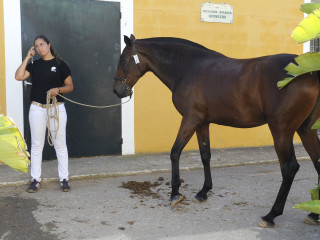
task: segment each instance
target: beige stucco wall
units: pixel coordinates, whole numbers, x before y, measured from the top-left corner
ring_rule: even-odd
[[[163,0],[159,1],[149,0],[134,0],[134,31],[136,38],[161,37],[179,37],[194,41],[230,57],[239,58],[248,58],[279,53],[289,53],[302,54],[303,46],[295,43],[291,38],[291,32],[303,17],[303,13],[299,11],[299,7],[303,0],[272,0],[268,1],[242,0],[213,1],[217,3],[225,2],[233,6],[234,12],[234,24],[200,22],[200,7],[204,0],[190,0],[186,1],[178,0]],[[171,101],[171,93],[152,73],[148,73],[135,85],[135,146],[136,152],[153,152],[170,151],[179,128],[181,117],[175,109]],[[268,126],[264,126],[250,129],[239,129],[211,124],[210,131],[211,147],[216,148],[241,147],[271,145],[273,141]],[[184,149],[198,149],[195,135]]]

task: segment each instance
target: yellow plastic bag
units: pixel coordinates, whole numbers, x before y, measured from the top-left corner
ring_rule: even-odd
[[[29,154],[27,150],[27,146],[18,128],[13,121],[13,120],[7,117],[0,113],[0,162],[4,163],[16,170],[24,172],[28,172],[28,166],[30,162],[29,159]]]

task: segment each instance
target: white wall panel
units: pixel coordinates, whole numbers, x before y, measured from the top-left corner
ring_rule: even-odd
[[[5,48],[6,84],[6,95],[7,111],[7,115],[13,119],[23,134],[24,127],[23,118],[23,99],[22,82],[16,81],[15,78],[15,72],[17,68],[18,68],[22,61],[21,50],[21,31],[20,8],[20,0],[4,0],[4,22]]]

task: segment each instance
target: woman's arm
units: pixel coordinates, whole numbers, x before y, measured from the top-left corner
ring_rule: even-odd
[[[29,61],[35,54],[34,47],[31,47],[27,55],[21,64],[16,71],[15,75],[15,79],[19,81],[21,81],[25,80],[30,77],[30,73],[26,70],[26,67]]]
[[[73,91],[73,86],[72,77],[70,75],[65,79],[64,84],[64,86],[63,87],[53,88],[48,91],[48,94],[49,92],[51,97],[56,97],[57,95],[57,93],[66,94],[64,93],[69,93]]]

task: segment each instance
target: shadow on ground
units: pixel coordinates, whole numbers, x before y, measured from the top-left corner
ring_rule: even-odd
[[[0,240],[17,239],[23,239],[44,240],[42,239],[50,240],[54,240],[58,239],[56,236],[48,232],[44,232],[39,224],[34,217],[32,212],[38,209],[38,202],[33,199],[28,199],[22,198],[18,196],[11,197],[6,197],[0,198]],[[47,226],[47,228],[53,228],[56,226],[52,225],[51,227]]]

